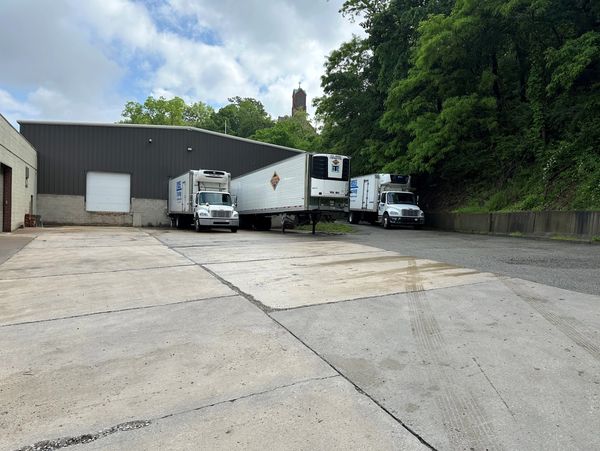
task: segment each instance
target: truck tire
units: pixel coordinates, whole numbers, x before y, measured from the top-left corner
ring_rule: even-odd
[[[382,225],[384,229],[390,229],[391,227],[389,216],[386,212],[383,216],[382,221]]]
[[[237,227],[231,227],[230,229],[232,233],[237,233],[238,229]]]
[[[348,219],[349,223],[353,224],[357,224],[359,223],[361,218],[361,214],[356,212],[350,211]]]
[[[181,229],[182,227],[182,221],[180,215],[176,215],[174,220],[175,222],[175,226],[177,229]]]
[[[194,221],[194,227],[196,232],[200,232],[201,230],[200,221],[199,223],[199,218],[196,217]]]

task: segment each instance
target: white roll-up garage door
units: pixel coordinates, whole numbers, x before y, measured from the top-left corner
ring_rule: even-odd
[[[86,210],[92,212],[130,212],[130,174],[102,172],[88,172],[86,183]]]

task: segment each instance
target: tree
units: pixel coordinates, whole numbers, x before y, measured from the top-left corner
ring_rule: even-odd
[[[320,150],[319,136],[308,120],[307,113],[301,111],[296,111],[292,117],[286,117],[278,121],[271,127],[259,130],[251,136],[251,139],[303,150],[312,151],[316,151]]]
[[[220,109],[217,113],[213,115],[213,122],[218,131],[233,135],[241,137],[249,137],[254,134],[257,130],[273,126],[273,121],[265,110],[263,104],[258,100],[251,98],[242,98],[237,96],[232,98],[228,99],[230,103]]]
[[[161,96],[157,99],[149,95],[143,105],[133,101],[127,102],[122,113],[124,123],[148,124],[161,125],[188,125],[185,120],[186,105],[183,99],[178,97],[168,100]]]

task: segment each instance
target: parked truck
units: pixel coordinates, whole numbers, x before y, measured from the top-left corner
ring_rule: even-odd
[[[339,155],[301,153],[297,155],[236,178],[232,182],[232,193],[236,201],[242,227],[249,227],[259,230],[267,230],[271,228],[272,217],[279,216],[282,230],[296,226],[312,223],[312,231],[314,235],[316,224],[321,220],[332,220],[343,217],[348,211],[348,200],[350,161],[348,157]]]
[[[410,184],[410,176],[393,174],[372,174],[352,178],[350,182],[349,208],[350,210],[348,218],[349,222],[355,224],[362,220],[375,224],[379,223],[385,228],[390,228],[394,225],[411,225],[419,229],[424,223],[425,219],[423,211],[417,206],[418,198],[412,191]]]
[[[227,227],[233,232],[237,232],[239,225],[239,219],[238,214],[235,210],[230,193],[231,174],[227,172],[216,170],[204,170],[191,170],[179,176],[169,180],[168,211],[172,226],[182,228],[193,224],[197,232],[205,228],[220,227]]]

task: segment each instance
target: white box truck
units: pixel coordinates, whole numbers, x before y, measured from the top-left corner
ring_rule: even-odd
[[[193,224],[197,232],[205,228],[218,227],[227,227],[233,232],[237,232],[239,225],[239,214],[235,211],[231,196],[229,192],[230,188],[231,176],[229,172],[214,170],[192,170],[169,180],[168,207],[168,213],[171,219],[171,225],[180,228]]]
[[[411,190],[410,183],[410,176],[391,174],[372,174],[352,178],[350,182],[349,211],[348,221],[356,225],[361,219],[374,224],[379,223],[385,228],[390,228],[394,225],[411,225],[419,229],[424,223],[425,219],[423,211],[417,206],[418,198]]]
[[[343,217],[348,211],[348,200],[350,161],[348,157],[339,155],[301,153],[297,155],[236,178],[232,179],[232,194],[235,199],[242,226],[263,230],[271,229],[271,217],[280,216],[282,231],[293,226],[313,223],[313,235],[317,222],[321,220],[332,220]]]

